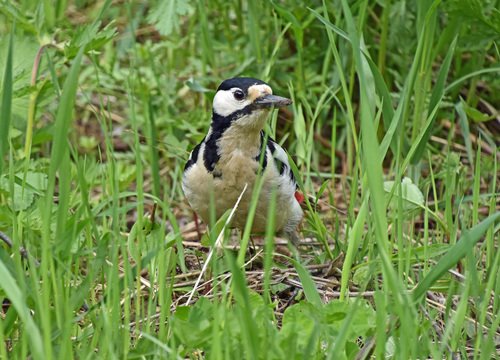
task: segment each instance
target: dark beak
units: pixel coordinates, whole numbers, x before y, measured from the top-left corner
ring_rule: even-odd
[[[278,107],[283,107],[291,104],[292,102],[293,101],[287,98],[269,94],[267,94],[263,96],[258,98],[254,101],[254,105],[255,105],[261,108]]]

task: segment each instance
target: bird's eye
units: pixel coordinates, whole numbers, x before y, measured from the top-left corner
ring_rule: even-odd
[[[237,91],[234,91],[233,95],[236,100],[240,101],[244,99],[244,95],[243,91],[239,90],[235,90]]]

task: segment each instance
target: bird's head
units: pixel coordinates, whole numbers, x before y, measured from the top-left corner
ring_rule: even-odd
[[[245,128],[249,128],[262,129],[267,113],[273,108],[283,107],[293,103],[290,99],[274,95],[273,96],[271,87],[266,83],[258,79],[243,77],[239,77],[223,81],[218,88],[213,103],[213,125],[227,126],[238,125]]]

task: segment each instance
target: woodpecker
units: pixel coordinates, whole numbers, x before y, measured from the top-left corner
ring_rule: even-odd
[[[280,145],[271,138],[266,136],[263,130],[268,116],[272,109],[286,106],[292,103],[290,99],[274,95],[270,86],[261,80],[245,77],[238,77],[224,80],[217,89],[213,102],[212,118],[211,125],[206,136],[192,151],[185,166],[182,181],[182,188],[192,209],[208,224],[210,216],[210,203],[212,197],[217,218],[233,207],[246,185],[248,186],[234,215],[230,226],[241,229],[245,226],[252,196],[252,192],[258,176],[263,176],[263,182],[252,227],[252,233],[261,233],[265,231],[268,218],[268,208],[272,190],[276,191],[275,229],[277,233],[291,240],[295,245],[299,245],[299,237],[296,230],[303,217],[301,203],[304,199],[298,188],[285,151]]]

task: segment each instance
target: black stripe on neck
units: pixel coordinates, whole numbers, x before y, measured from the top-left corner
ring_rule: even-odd
[[[227,116],[223,116],[214,112],[212,113],[211,134],[205,142],[204,157],[204,162],[206,169],[212,173],[217,163],[220,159],[220,155],[218,143],[223,134],[231,125],[236,120],[244,116],[250,115],[255,107],[251,104]]]
[[[262,161],[261,172],[263,173],[267,166],[267,156],[266,151],[269,146],[269,138],[268,138],[266,146],[263,145],[265,140],[265,134],[263,130],[261,130],[260,133],[260,141],[259,152],[255,159],[260,165],[261,160],[261,156],[263,157]],[[264,153],[262,153],[263,151],[264,149]]]

